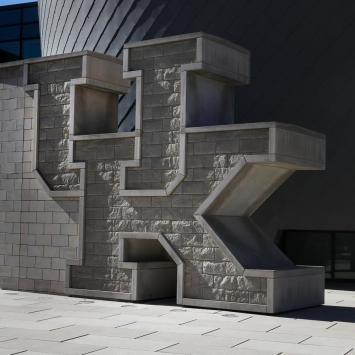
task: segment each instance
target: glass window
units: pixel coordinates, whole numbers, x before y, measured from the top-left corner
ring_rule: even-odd
[[[301,232],[297,231],[287,231],[284,236],[283,241],[283,249],[288,257],[296,264],[303,265],[325,266],[327,272],[331,271],[331,233],[306,231]]]
[[[10,55],[19,56],[20,54],[20,42],[16,41],[17,42],[0,42],[0,46],[1,56],[7,53]],[[6,53],[2,53],[5,52],[7,52]]]
[[[339,233],[341,232],[335,234],[335,245],[334,260],[335,278],[348,279],[355,279],[355,233]]]
[[[23,25],[23,35],[22,33],[23,38],[29,38],[38,37],[40,36],[39,31],[39,27],[38,23],[34,24],[29,24]]]
[[[320,232],[308,231],[285,231],[281,240],[280,247],[285,253],[295,264],[314,265],[321,265],[325,266],[326,278],[333,279],[351,279],[355,280],[355,232],[318,231]]]
[[[40,57],[41,55],[40,40],[38,39],[34,39],[32,40],[27,40],[23,41],[23,58],[27,58]]]
[[[27,8],[24,8],[23,11],[23,22],[34,22],[38,21],[38,12],[37,7],[31,7]]]
[[[19,24],[21,21],[21,11],[19,10],[10,10],[6,11],[0,11],[0,24],[3,25]]]
[[[5,27],[0,27],[0,41],[14,40],[18,40],[20,37],[20,26],[7,26]]]

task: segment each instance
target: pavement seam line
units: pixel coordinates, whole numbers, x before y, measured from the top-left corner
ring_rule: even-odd
[[[108,348],[109,347],[104,347],[102,348],[101,348],[91,351],[84,353],[81,355],[85,355],[94,353]]]
[[[193,319],[185,322],[179,323],[177,324],[179,325],[183,325],[194,322],[198,319]]]
[[[331,326],[326,327],[326,331],[327,330],[337,325],[339,323],[337,322],[334,323],[330,325]]]
[[[158,333],[158,331],[153,331],[148,333],[147,333],[140,336],[135,337],[132,339],[139,339],[150,335]]]
[[[265,333],[271,332],[272,331],[276,329],[281,327],[281,325],[277,325],[279,326],[276,326],[272,328],[265,331]]]
[[[176,345],[180,344],[178,341],[177,343],[164,347],[154,351],[155,352],[159,352],[163,350],[167,349]]]
[[[211,330],[201,334],[202,336],[205,335],[209,334],[216,331],[221,329],[222,328],[217,328],[212,330]]]
[[[252,339],[247,339],[245,340],[240,342],[230,347],[233,348],[234,348],[238,346],[251,340]]]
[[[240,323],[249,319],[253,318],[253,316],[248,316],[250,317],[247,317],[236,322]]]
[[[297,344],[301,344],[305,341],[313,337],[311,336],[309,336],[304,339],[298,342]]]
[[[118,328],[126,326],[132,324],[137,323],[137,321],[133,321],[125,324],[115,326],[114,328]]]
[[[74,324],[68,324],[70,325],[66,325],[61,327],[50,329],[47,331],[54,331],[63,329],[68,328],[76,325]]]
[[[46,318],[37,320],[36,322],[42,322],[48,320],[54,319],[61,318],[61,316],[54,316],[52,317]]]
[[[73,337],[63,340],[60,341],[60,343],[62,343],[75,339],[87,336],[90,334],[88,333],[86,334],[81,335],[74,337]]]

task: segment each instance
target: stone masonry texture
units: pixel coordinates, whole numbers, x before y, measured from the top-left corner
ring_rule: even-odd
[[[43,190],[32,172],[33,146],[33,97],[26,93],[23,87],[23,66],[0,69],[1,165],[0,193],[1,201],[0,223],[1,249],[1,271],[0,286],[9,288],[64,293],[66,259],[77,256],[78,228],[77,222],[78,202],[73,200],[55,201]],[[74,59],[29,65],[29,83],[40,83],[40,99],[39,156],[41,171],[50,186],[61,188],[66,180],[69,188],[76,183],[76,178],[65,179],[65,168],[63,168],[67,150],[66,146],[68,138],[67,127],[69,96],[66,86],[71,77],[78,75],[81,68],[78,61]]]
[[[132,271],[119,266],[118,232],[160,232],[167,238],[184,263],[184,297],[266,305],[266,281],[261,278],[245,277],[239,274],[234,265],[194,218],[193,213],[236,163],[240,154],[264,154],[268,148],[268,133],[266,129],[223,132],[197,133],[187,135],[187,176],[172,194],[166,197],[124,197],[119,195],[120,173],[120,160],[133,160],[134,138],[76,142],[75,161],[87,161],[86,186],[84,257],[83,266],[71,266],[70,283],[72,288],[131,293]],[[54,200],[43,190],[33,174],[31,164],[33,149],[33,99],[23,88],[23,66],[0,69],[0,108],[1,130],[0,171],[1,225],[0,286],[5,288],[65,293],[66,260],[78,258],[78,201],[74,199]],[[162,189],[175,177],[179,164],[180,86],[179,64],[190,62],[194,56],[192,43],[186,41],[176,45],[167,44],[134,51],[130,67],[143,70],[143,127],[141,168],[128,168],[127,189]],[[76,190],[80,181],[78,173],[68,169],[69,109],[70,102],[69,81],[81,76],[81,61],[81,57],[29,63],[29,84],[39,84],[39,126],[38,147],[39,171],[52,190]]]
[[[200,204],[218,184],[238,160],[238,155],[242,153],[261,154],[268,150],[268,130],[257,131],[200,133],[187,136],[187,176],[182,184],[169,197],[123,197],[119,195],[119,160],[133,159],[133,139],[122,140],[81,142],[76,145],[76,156],[78,161],[86,160],[88,165],[87,196],[86,209],[85,266],[72,266],[71,283],[72,288],[98,289],[106,291],[129,292],[130,282],[130,271],[118,267],[118,232],[161,232],[167,238],[184,261],[185,268],[184,283],[184,297],[259,304],[266,304],[266,281],[259,278],[246,278],[238,274],[233,264],[211,238],[194,219],[193,214]],[[163,188],[175,178],[179,163],[180,94],[180,65],[193,61],[195,55],[194,48],[195,44],[193,40],[132,50],[130,70],[143,70],[143,112],[142,159],[140,168],[127,168],[127,189],[156,189]]]

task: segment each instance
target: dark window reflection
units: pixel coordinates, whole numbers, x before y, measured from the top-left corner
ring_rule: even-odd
[[[26,58],[32,58],[38,56],[38,53],[40,53],[40,41],[39,39],[35,39],[33,40],[27,40],[23,42],[23,57]]]
[[[11,55],[19,56],[20,54],[20,42],[16,41],[18,42],[4,42],[0,43],[0,50],[4,52],[8,52]]]
[[[38,11],[37,5],[29,4],[6,6],[0,7],[0,62],[4,62],[41,56],[40,41]]]
[[[18,26],[1,26],[0,29],[0,41],[11,40],[20,40],[21,28],[18,24]]]
[[[23,22],[34,22],[38,21],[38,12],[37,7],[32,7],[28,8],[24,8],[23,11]]]
[[[36,24],[29,24],[23,25],[23,38],[31,38],[35,37],[39,38],[40,34],[39,33],[39,28],[38,23],[34,23]]]
[[[333,279],[355,279],[355,232],[318,231],[285,231],[281,239],[280,247],[293,262],[298,265],[316,265],[325,266],[326,278]]]
[[[21,23],[21,11],[20,9],[18,10],[14,10],[0,11],[0,24],[3,25],[17,24]]]

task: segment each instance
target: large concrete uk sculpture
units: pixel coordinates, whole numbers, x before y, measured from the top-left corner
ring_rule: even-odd
[[[25,89],[33,103],[34,137],[32,170],[48,197],[65,206],[78,205],[77,221],[79,228],[72,250],[66,258],[65,290],[68,294],[130,300],[142,300],[176,295],[178,304],[273,313],[322,303],[324,291],[324,268],[295,266],[253,223],[249,216],[296,170],[323,170],[325,162],[324,136],[302,128],[273,122],[267,123],[231,124],[235,114],[234,86],[249,84],[249,52],[225,40],[200,33],[128,44],[124,49],[123,67],[118,59],[87,52],[45,59],[24,64]],[[133,82],[136,87],[135,132],[116,132],[118,95],[125,93]],[[70,105],[70,120],[67,112],[55,109],[62,104]],[[57,132],[46,115],[51,112],[56,119]],[[75,61],[75,66],[64,65]]]

